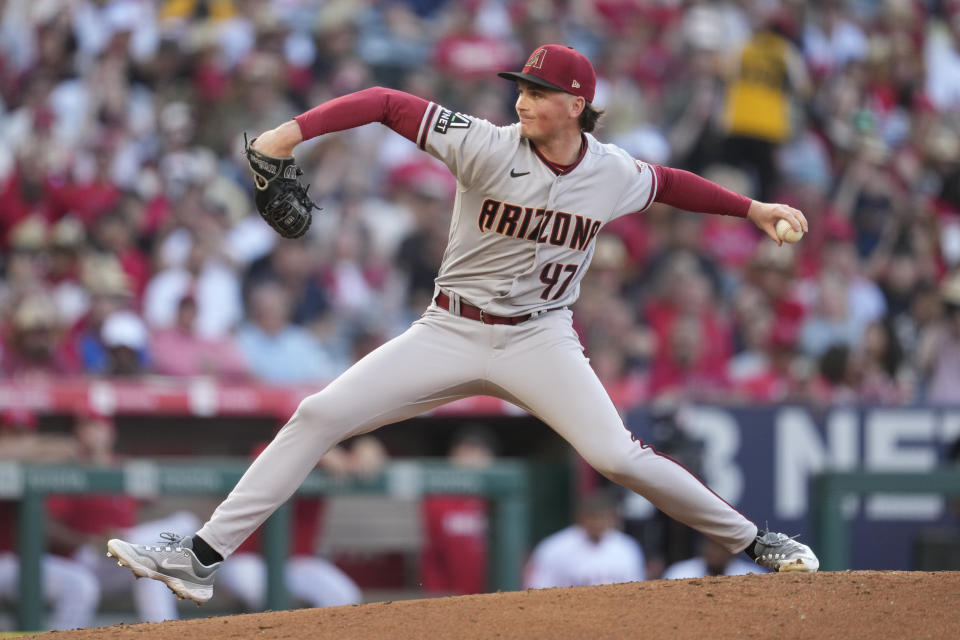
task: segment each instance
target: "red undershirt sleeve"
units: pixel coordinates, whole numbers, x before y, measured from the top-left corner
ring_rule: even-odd
[[[328,133],[347,129],[374,122],[380,122],[410,140],[416,142],[417,133],[424,114],[429,103],[421,98],[400,91],[379,87],[375,87],[339,97],[317,106],[294,118],[299,126],[304,140]]]
[[[654,200],[687,211],[745,217],[752,200],[690,172],[652,164],[657,176],[657,190]]]

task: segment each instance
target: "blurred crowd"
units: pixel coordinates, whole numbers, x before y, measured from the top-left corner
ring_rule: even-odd
[[[615,221],[602,233],[575,312],[578,330],[599,375],[621,407],[669,394],[696,401],[908,404],[960,401],[960,0],[533,0],[270,0],[4,0],[0,5],[0,368],[3,377],[91,375],[207,375],[276,383],[329,380],[377,345],[405,329],[428,305],[444,248],[455,184],[448,171],[384,126],[374,125],[323,137],[297,147],[313,196],[323,207],[305,239],[284,242],[256,214],[242,151],[245,135],[254,136],[330,98],[375,85],[392,86],[501,125],[514,122],[515,87],[494,72],[518,67],[538,43],[571,44],[594,61],[599,77],[596,105],[606,111],[597,134],[646,161],[691,170],[744,194],[798,206],[810,221],[810,233],[798,244],[779,248],[742,220],[675,211],[662,205]]]

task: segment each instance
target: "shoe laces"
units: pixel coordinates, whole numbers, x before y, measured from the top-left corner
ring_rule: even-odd
[[[763,558],[763,559],[778,560],[787,558],[790,552],[798,550],[800,545],[794,541],[801,535],[787,536],[785,534],[766,531],[761,535],[758,535],[757,542],[769,548],[783,548],[784,553],[768,551],[757,556],[758,559]]]
[[[173,532],[163,532],[158,535],[162,539],[157,546],[151,548],[157,552],[164,551],[170,552],[175,551],[179,551],[183,549],[181,542],[184,537]]]
[[[793,541],[800,537],[800,533],[793,536],[787,536],[782,533],[776,533],[767,531],[762,535],[758,536],[757,541],[767,546],[781,546]],[[772,536],[772,538],[767,538],[767,536]]]

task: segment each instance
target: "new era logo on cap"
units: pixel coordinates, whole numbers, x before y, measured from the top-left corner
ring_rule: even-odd
[[[596,84],[596,77],[593,67],[586,57],[569,47],[551,44],[540,47],[533,52],[520,72],[500,72],[498,76],[515,81],[521,79],[582,97],[589,103],[593,101]]]

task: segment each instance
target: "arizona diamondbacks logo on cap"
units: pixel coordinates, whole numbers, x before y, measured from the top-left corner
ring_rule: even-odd
[[[442,109],[439,115],[433,130],[441,134],[445,134],[449,128],[469,128],[472,123],[471,119],[458,112],[455,113],[448,109]]]
[[[537,69],[541,69],[546,53],[546,48],[541,48],[534,52],[530,57],[526,63],[524,67],[531,67]]]

